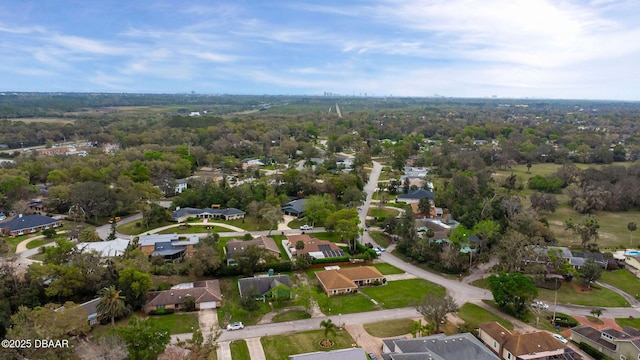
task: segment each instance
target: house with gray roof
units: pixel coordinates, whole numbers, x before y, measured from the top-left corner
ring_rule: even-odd
[[[353,347],[355,348],[342,349],[330,351],[321,351],[310,353],[291,355],[289,356],[289,360],[368,360],[367,356],[362,348]]]
[[[183,222],[192,217],[200,219],[221,219],[228,220],[241,219],[245,217],[245,212],[235,208],[226,208],[222,209],[216,208],[209,208],[201,209],[188,207],[186,208],[179,208],[172,212],[172,219],[177,222]]]
[[[571,340],[579,344],[586,343],[603,354],[614,359],[622,359],[631,360],[640,359],[640,331],[631,327],[625,327],[622,331],[610,328],[598,330],[588,325],[581,325],[571,329]]]
[[[195,252],[194,248],[199,242],[199,237],[195,235],[192,235],[188,237],[181,237],[176,234],[152,234],[150,235],[140,235],[138,241],[138,246],[143,252],[149,256],[160,256],[167,260],[177,260],[192,256]]]
[[[304,207],[306,200],[307,199],[298,199],[296,200],[290,201],[290,202],[284,205],[282,209],[285,215],[289,215],[298,217],[302,217],[304,212]]]
[[[424,198],[428,198],[431,202],[435,202],[435,196],[433,192],[420,188],[418,189],[409,191],[408,193],[404,194],[397,195],[396,202],[401,202],[409,204],[417,203]]]
[[[382,358],[386,360],[422,360],[426,359],[437,360],[501,360],[474,336],[469,333],[463,333],[449,336],[441,334],[411,339],[401,338],[383,340],[383,351]]]
[[[281,299],[284,298],[290,299],[292,295],[292,283],[288,275],[271,275],[267,276],[257,276],[238,280],[238,285],[240,296],[242,297],[253,292],[258,295],[256,300],[266,301],[266,297],[276,297]]]
[[[47,216],[35,214],[36,215],[24,215],[20,214],[11,220],[0,223],[0,233],[4,236],[16,236],[33,233],[36,233],[43,230],[53,228],[62,227],[62,221]]]

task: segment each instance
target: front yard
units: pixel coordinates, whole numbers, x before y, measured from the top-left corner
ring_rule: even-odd
[[[400,336],[408,334],[413,330],[413,325],[414,321],[411,319],[395,319],[397,320],[392,320],[380,322],[364,324],[363,327],[371,336],[383,338]]]
[[[428,294],[433,293],[439,296],[445,296],[446,291],[444,287],[422,279],[408,279],[410,280],[388,281],[386,285],[361,288],[361,291],[378,302],[383,309],[397,308],[414,306],[418,303]]]
[[[335,335],[329,334],[329,339],[333,341],[334,345],[330,349],[320,348],[319,343],[324,337],[324,330],[323,329],[291,334],[262,337],[261,341],[267,360],[277,360],[288,359],[290,355],[321,351],[325,351],[350,348],[355,342],[346,330],[337,330]],[[318,320],[318,328],[320,323]]]
[[[465,303],[460,309],[457,315],[459,317],[471,328],[477,329],[480,324],[488,322],[492,322],[496,321],[502,325],[506,328],[510,330],[514,328],[513,324],[505,319],[500,317],[485,309],[477,305],[470,303]]]

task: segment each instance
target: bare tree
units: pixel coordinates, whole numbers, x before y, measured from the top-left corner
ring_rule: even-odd
[[[449,295],[442,297],[436,295],[432,293],[430,293],[417,305],[416,310],[424,316],[429,321],[435,325],[435,333],[439,333],[439,327],[448,313],[454,313],[459,310],[458,306],[454,299]]]

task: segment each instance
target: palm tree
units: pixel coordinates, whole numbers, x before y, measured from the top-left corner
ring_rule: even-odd
[[[111,318],[111,322],[113,327],[115,327],[115,317],[121,316],[127,313],[125,302],[125,297],[120,295],[120,291],[115,289],[113,285],[102,289],[97,293],[100,299],[97,305],[97,311],[100,316],[106,316]]]
[[[320,327],[324,327],[324,338],[322,342],[322,344],[328,347],[331,346],[331,342],[328,338],[328,335],[330,331],[334,336],[336,332],[336,326],[332,321],[331,319],[327,319],[329,320],[324,320],[320,323]]]

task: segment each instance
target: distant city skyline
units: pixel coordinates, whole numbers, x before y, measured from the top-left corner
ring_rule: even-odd
[[[310,95],[336,94],[346,96],[419,96],[583,99],[640,101],[640,2],[628,0],[502,0],[484,1],[470,0],[232,1],[97,1],[61,0],[55,1],[9,0],[0,4],[0,45],[3,55],[0,65],[0,91],[171,93],[225,94]]]

